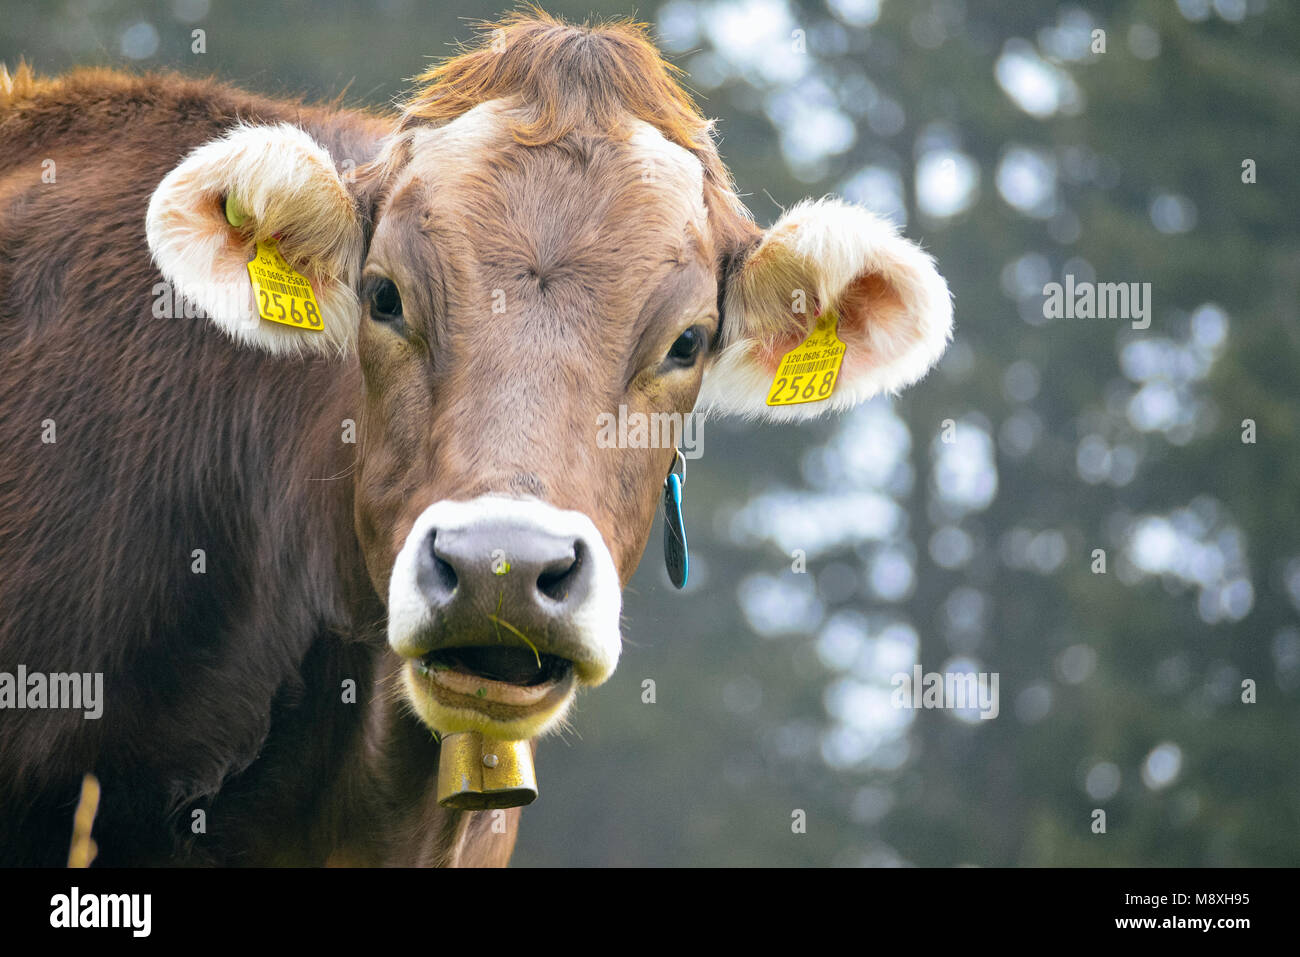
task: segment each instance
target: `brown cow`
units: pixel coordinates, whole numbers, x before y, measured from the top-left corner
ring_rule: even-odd
[[[435,799],[440,732],[529,741],[558,726],[578,688],[604,682],[619,658],[621,591],[640,559],[675,455],[671,447],[601,449],[596,424],[612,411],[687,414],[695,407],[788,421],[843,408],[918,380],[943,351],[952,326],[948,290],[927,256],[865,210],[831,199],[797,205],[763,233],[739,203],[704,120],[637,25],[577,27],[532,14],[507,18],[478,47],[430,70],[395,116],[267,99],[213,81],[88,70],[49,81],[0,71],[0,672],[103,674],[102,718],[0,697],[0,857],[8,864],[62,864],[81,775],[97,773],[104,791],[95,831],[101,863],[294,864],[505,864],[515,841],[518,812],[446,810]],[[767,404],[779,363],[831,309],[847,351],[829,397],[803,404]],[[250,285],[249,260],[270,242],[315,291],[311,310]]]

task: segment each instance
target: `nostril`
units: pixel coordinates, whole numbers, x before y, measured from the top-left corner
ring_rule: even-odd
[[[437,554],[437,535],[436,531],[430,536],[429,547],[429,553],[431,558],[434,573],[439,585],[448,593],[454,590],[458,583],[458,577],[453,566]]]
[[[558,602],[565,600],[573,583],[577,581],[581,569],[586,559],[584,543],[576,541],[573,546],[572,556],[566,556],[548,563],[537,579],[537,590],[552,600]]]

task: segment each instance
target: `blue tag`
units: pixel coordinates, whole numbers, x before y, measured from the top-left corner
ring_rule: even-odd
[[[664,491],[664,547],[666,564],[669,577],[675,587],[679,589],[683,588],[687,582],[689,571],[689,559],[681,505],[682,492],[680,478],[675,473],[669,475],[666,481]]]

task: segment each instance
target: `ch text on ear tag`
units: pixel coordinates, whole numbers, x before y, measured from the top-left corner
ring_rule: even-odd
[[[687,582],[689,571],[689,560],[686,537],[681,508],[682,489],[679,475],[669,474],[664,489],[664,548],[666,565],[669,577],[675,587],[679,589],[683,588]]]
[[[324,331],[322,314],[309,281],[286,261],[274,241],[257,242],[256,255],[247,265],[259,314],[265,320],[315,332]]]
[[[845,344],[837,337],[838,315],[829,309],[820,315],[814,328],[805,340],[785,355],[780,363],[766,402],[770,406],[782,406],[824,401],[832,395],[846,349]]]

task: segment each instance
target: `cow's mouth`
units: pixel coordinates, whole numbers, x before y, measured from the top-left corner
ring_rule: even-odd
[[[438,680],[464,677],[523,688],[538,688],[555,684],[567,677],[572,668],[572,662],[554,655],[537,653],[528,649],[511,647],[458,647],[431,652],[420,659],[416,669]]]
[[[424,722],[439,733],[475,731],[503,740],[525,740],[553,726],[567,708],[576,693],[578,681],[574,664],[566,658],[505,644],[442,648],[407,662],[406,683],[411,702]]]

